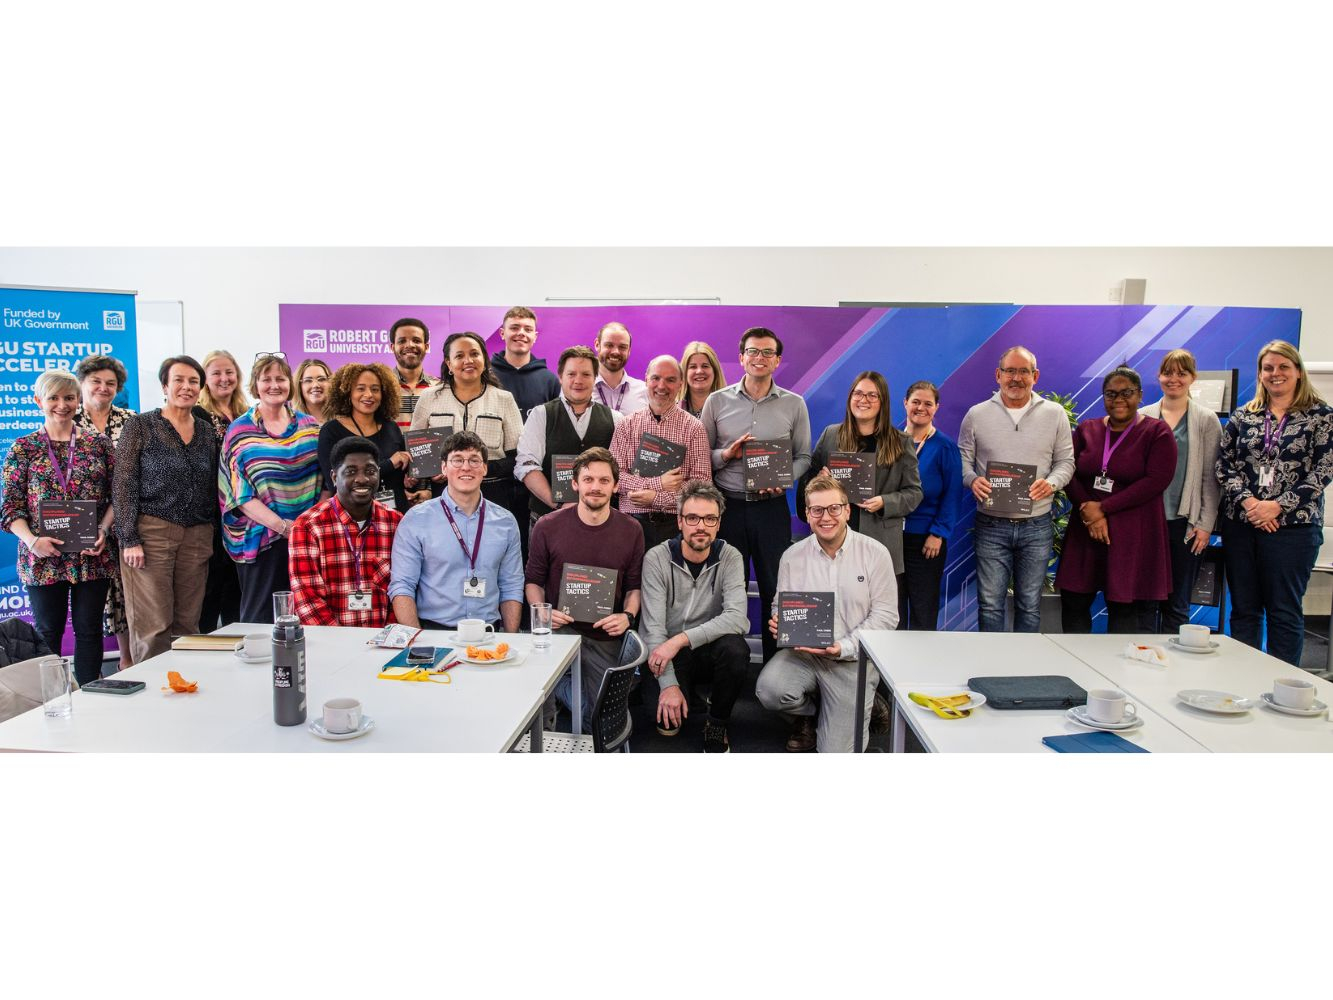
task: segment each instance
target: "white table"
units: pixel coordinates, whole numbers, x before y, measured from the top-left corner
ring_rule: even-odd
[[[578,635],[552,635],[549,650],[533,651],[529,634],[501,636],[521,654],[518,662],[486,666],[460,664],[448,671],[449,685],[377,679],[378,670],[397,652],[364,644],[376,630],[307,626],[307,721],[320,717],[324,702],[335,697],[357,697],[376,726],[364,736],[347,741],[327,741],[314,736],[304,724],[284,728],[273,723],[271,659],[251,665],[230,652],[171,651],[116,674],[118,678],[145,681],[147,689],[126,697],[76,691],[70,720],[46,719],[40,706],[0,725],[0,748],[33,751],[228,752],[447,751],[504,752],[530,729],[534,751],[540,749],[541,709],[561,675],[572,667],[577,685],[580,647]],[[179,694],[160,691],[170,669],[199,684],[198,693]],[[459,647],[454,632],[426,631],[418,642]],[[234,624],[223,632],[269,632],[270,626]]]
[[[1110,686],[1123,690],[1142,712],[1146,705],[1213,752],[1333,752],[1333,726],[1327,717],[1299,717],[1280,713],[1261,704],[1244,714],[1223,715],[1191,708],[1176,699],[1177,692],[1187,689],[1213,689],[1255,699],[1272,690],[1274,679],[1297,676],[1315,683],[1317,699],[1333,706],[1333,685],[1226,635],[1211,636],[1218,645],[1217,653],[1201,655],[1172,651],[1168,636],[1082,635],[1052,635],[1047,638],[1107,678]],[[1120,656],[1126,641],[1159,643],[1168,648],[1168,666],[1160,667]]]
[[[1064,710],[997,710],[985,704],[965,719],[945,720],[911,702],[907,694],[925,686],[964,685],[970,677],[992,675],[1066,675],[1086,690],[1114,686],[1096,669],[1042,635],[956,632],[877,631],[862,632],[863,648],[890,687],[894,701],[892,745],[894,752],[904,752],[906,727],[910,727],[926,749],[935,752],[1052,752],[1041,743],[1043,737],[1091,732],[1067,718]],[[1152,708],[1136,703],[1145,725],[1119,735],[1151,752],[1204,752],[1206,748]]]

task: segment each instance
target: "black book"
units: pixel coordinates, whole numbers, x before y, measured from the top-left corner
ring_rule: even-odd
[[[406,448],[409,454],[410,463],[409,476],[418,479],[428,479],[441,474],[444,443],[453,434],[453,430],[451,426],[409,430],[404,433]]]
[[[643,433],[633,470],[633,474],[646,478],[656,477],[683,466],[688,447],[650,433]]]
[[[746,490],[750,492],[776,488],[787,489],[793,485],[792,452],[790,439],[775,440],[752,440],[744,443],[742,455],[746,480]]]
[[[1032,502],[1029,492],[1036,479],[1037,467],[1033,465],[993,461],[986,465],[986,477],[993,488],[985,502],[984,513],[1002,516],[1030,515],[1032,511]]]
[[[551,460],[552,476],[550,485],[555,508],[565,503],[577,502],[578,496],[572,486],[573,478],[573,468],[578,455],[553,455]]]
[[[65,543],[61,550],[66,553],[75,552],[95,546],[98,538],[97,500],[73,500],[69,501],[43,501],[38,506],[38,518],[37,535],[55,538]]]
[[[831,476],[843,484],[852,503],[867,502],[874,494],[875,462],[877,456],[873,453],[837,453],[830,454],[827,464]]]
[[[824,648],[833,644],[835,594],[831,592],[794,592],[790,591],[777,594],[778,618],[777,646],[785,648],[796,647]]]
[[[592,624],[613,613],[618,570],[585,565],[566,563],[562,571],[558,609],[572,617],[574,621]]]

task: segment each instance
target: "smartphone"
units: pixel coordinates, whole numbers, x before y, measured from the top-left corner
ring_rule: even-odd
[[[119,695],[129,695],[145,689],[145,682],[140,681],[118,680],[113,678],[105,679],[99,678],[82,686],[81,690],[89,692]]]
[[[433,664],[436,657],[437,647],[433,646],[415,646],[408,649],[407,654],[407,662],[410,664]]]

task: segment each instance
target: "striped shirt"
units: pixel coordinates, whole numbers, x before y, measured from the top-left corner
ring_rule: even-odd
[[[619,466],[620,474],[618,485],[621,512],[628,514],[650,513],[676,513],[678,491],[672,492],[662,489],[660,476],[642,477],[632,473],[644,433],[649,433],[687,447],[682,467],[685,482],[696,479],[712,483],[711,459],[708,441],[700,421],[673,404],[660,418],[649,409],[644,409],[622,420],[616,427],[610,449]],[[646,507],[630,501],[630,493],[642,489],[656,490],[654,500]]]
[[[400,393],[400,404],[396,422],[401,429],[406,430],[411,425],[414,412],[419,401],[424,394],[423,390],[427,390],[441,384],[441,379],[422,373],[414,386],[405,381],[400,371],[396,367],[392,370],[399,383]]]
[[[257,499],[279,517],[292,521],[316,504],[319,497],[321,476],[318,459],[319,422],[306,413],[293,413],[289,404],[287,411],[291,422],[279,436],[270,435],[259,419],[256,405],[230,424],[222,448],[218,478],[219,499],[222,513],[223,544],[228,554],[237,563],[251,563],[280,536],[251,518],[240,508],[246,501]]]

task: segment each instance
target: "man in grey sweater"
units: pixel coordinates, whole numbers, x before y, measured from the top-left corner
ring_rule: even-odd
[[[1065,408],[1032,392],[1039,375],[1035,355],[1019,345],[1004,352],[995,373],[999,389],[990,400],[972,406],[963,420],[958,441],[964,485],[970,488],[979,505],[974,527],[979,627],[981,631],[1005,631],[1005,596],[1012,576],[1015,607],[1014,632],[1039,632],[1040,622],[1040,596],[1052,547],[1051,496],[1067,484],[1074,473],[1072,434]],[[1006,483],[1023,483],[1032,478],[1026,490],[1001,488],[998,476],[1003,472]]]
[[[691,479],[680,491],[677,517],[681,535],[652,548],[644,557],[641,577],[642,603],[641,635],[650,652],[647,665],[658,685],[657,729],[660,734],[675,737],[688,714],[688,701],[681,688],[711,676],[710,710],[703,727],[704,752],[730,752],[727,727],[734,704],[746,677],[749,662],[747,600],[743,561],[738,550],[717,537],[726,500],[711,483]]]

